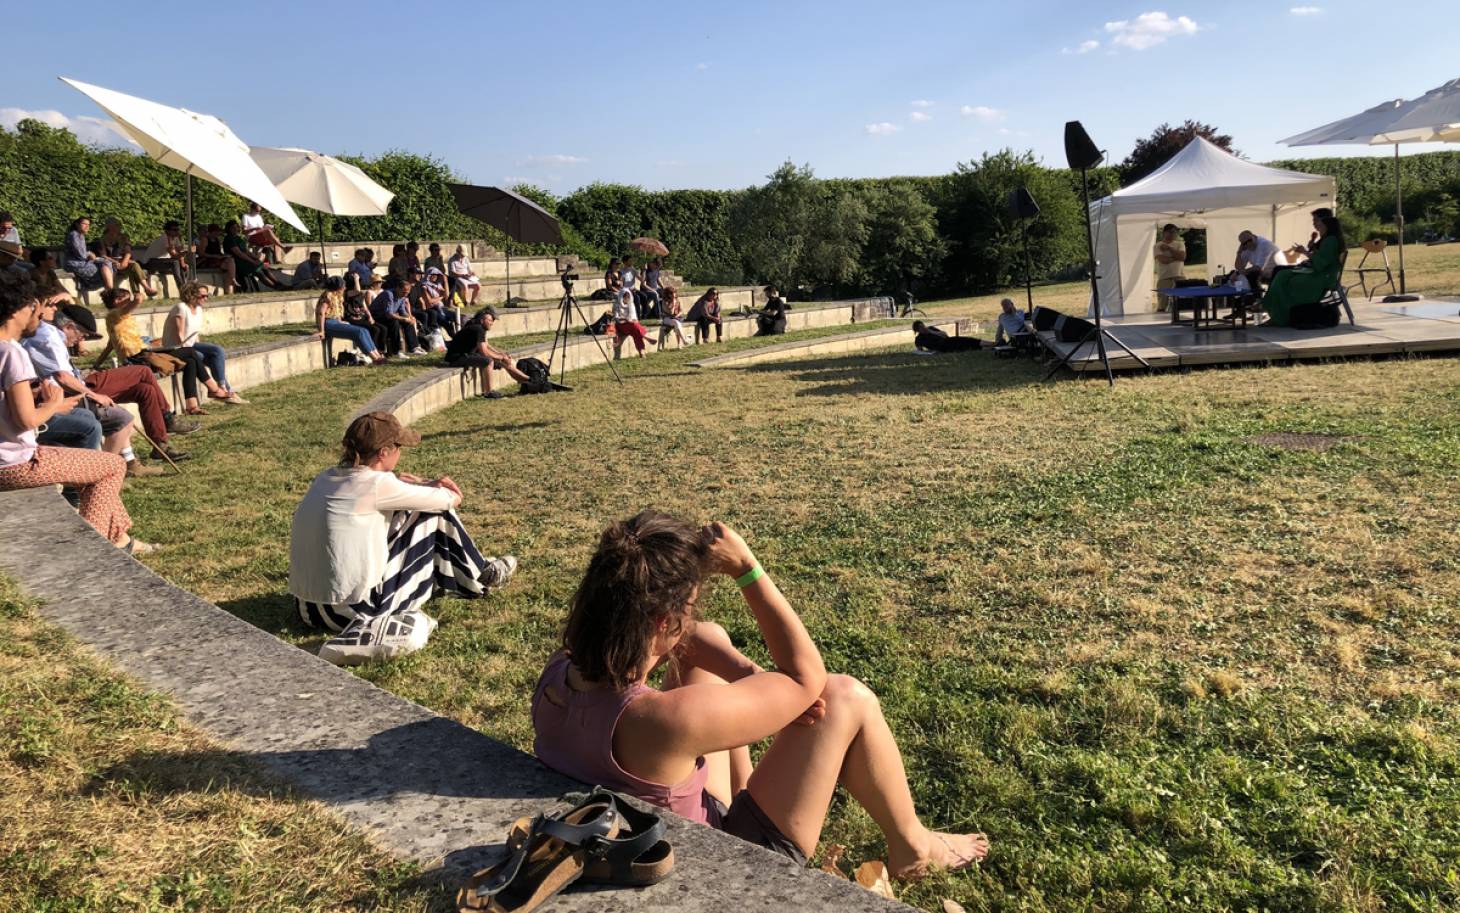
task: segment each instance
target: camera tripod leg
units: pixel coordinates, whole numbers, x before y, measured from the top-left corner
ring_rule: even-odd
[[[548,370],[549,377],[561,343],[563,361],[559,366],[560,380],[561,385],[565,377],[568,345],[568,331],[572,324],[572,313],[576,311],[579,318],[583,320],[585,327],[592,327],[573,295],[569,291],[560,302],[559,321],[552,346],[549,351]],[[617,382],[622,385],[623,381],[597,334],[590,334],[601,355],[613,374]]]

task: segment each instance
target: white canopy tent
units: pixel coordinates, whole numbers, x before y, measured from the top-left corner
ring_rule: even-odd
[[[1153,311],[1154,245],[1161,225],[1170,222],[1185,228],[1203,228],[1207,231],[1208,273],[1215,276],[1218,264],[1229,266],[1241,230],[1252,230],[1285,247],[1297,241],[1307,241],[1311,232],[1311,208],[1335,206],[1334,178],[1266,167],[1239,159],[1199,136],[1153,174],[1091,205],[1089,214],[1095,239],[1102,313],[1111,317]]]

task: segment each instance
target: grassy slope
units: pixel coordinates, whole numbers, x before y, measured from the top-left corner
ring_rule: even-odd
[[[6,823],[0,830],[0,895],[5,911],[48,913],[101,913],[105,911],[310,911],[333,910],[411,911],[448,908],[449,892],[422,881],[414,867],[395,862],[316,806],[264,777],[244,758],[219,749],[179,720],[168,703],[109,671],[56,629],[41,622],[8,582],[0,579],[0,619],[7,633],[0,645],[0,703],[6,722],[0,733],[0,786]]]
[[[887,353],[702,373],[683,366],[691,352],[621,365],[630,382],[620,389],[602,368],[580,374],[578,394],[464,404],[421,423],[426,440],[406,461],[412,472],[450,472],[469,491],[465,517],[486,550],[514,551],[525,563],[519,582],[485,603],[438,602],[442,626],[426,653],[363,674],[382,685],[527,748],[526,696],[596,534],[606,520],[649,504],[739,524],[805,616],[833,667],[858,674],[876,688],[907,752],[915,791],[934,824],[988,829],[997,849],[982,871],[911,888],[904,898],[931,908],[950,895],[972,910],[1126,909],[1443,910],[1460,903],[1460,785],[1457,748],[1460,462],[1460,362],[1450,359],[1339,363],[1125,378],[1113,392],[1091,381],[1039,385],[1033,364]],[[290,621],[284,591],[289,513],[352,408],[409,368],[316,374],[253,390],[254,406],[210,418],[187,477],[135,484],[128,494],[142,534],[169,546],[149,562],[175,581],[306,647],[319,641]],[[838,805],[827,838],[850,844],[857,860],[880,853],[880,840],[860,811]],[[1320,431],[1344,438],[1328,452],[1282,451],[1249,440],[1272,431]],[[751,650],[754,631],[730,592],[717,584],[702,605]],[[1036,290],[1039,302],[1072,309],[1083,297],[1077,285]],[[933,306],[933,312],[992,313],[995,297]],[[618,477],[630,466],[639,473],[632,493]]]

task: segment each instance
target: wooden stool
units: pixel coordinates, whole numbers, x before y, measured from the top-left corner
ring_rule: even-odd
[[[1359,280],[1358,285],[1370,301],[1381,287],[1388,285],[1393,293],[1398,292],[1387,256],[1387,241],[1380,239],[1370,239],[1362,243],[1364,254],[1356,270]],[[1370,254],[1378,254],[1382,259],[1383,267],[1365,267],[1365,263]],[[1377,282],[1371,290],[1367,283],[1367,276],[1371,274],[1381,274],[1385,277],[1384,281]]]

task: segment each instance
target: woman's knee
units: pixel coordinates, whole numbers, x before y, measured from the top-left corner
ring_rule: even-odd
[[[827,682],[822,693],[822,698],[826,702],[828,714],[855,712],[859,715],[878,707],[879,703],[877,696],[871,689],[855,677],[841,674],[828,675]]]

